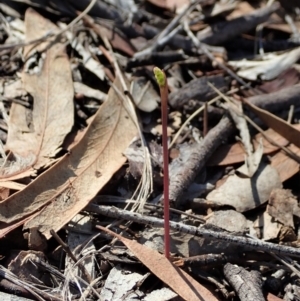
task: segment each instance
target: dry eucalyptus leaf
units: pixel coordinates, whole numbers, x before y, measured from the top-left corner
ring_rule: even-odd
[[[241,178],[236,175],[229,176],[224,184],[219,187],[211,192],[207,196],[207,200],[221,204],[230,206],[234,207],[237,211],[242,212],[253,209],[257,207],[266,202],[269,198],[271,191],[275,188],[281,188],[282,186],[279,176],[277,172],[274,168],[267,164],[262,162],[259,167],[257,171],[252,178]]]
[[[18,160],[8,162],[1,170],[1,178],[9,179],[13,176],[14,179],[23,177],[28,175],[28,171],[48,166],[52,163],[55,156],[61,149],[63,141],[72,128],[74,120],[73,93],[73,85],[70,64],[67,56],[65,52],[65,44],[57,42],[45,51],[45,59],[39,61],[42,65],[40,70],[35,73],[28,73],[25,67],[22,76],[23,83],[26,91],[32,95],[34,103],[32,112],[28,109],[17,103],[13,103],[11,109],[10,114],[8,134],[6,149],[11,151]],[[56,33],[59,29],[46,19],[39,15],[31,9],[28,9],[25,16],[26,32],[26,41],[31,41],[44,35],[51,30]],[[40,44],[35,49],[32,45],[25,47],[24,54],[26,60],[36,51],[41,51],[50,46],[48,41]],[[35,24],[39,24],[38,28]]]
[[[274,189],[271,193],[270,197],[268,202],[267,211],[271,216],[281,223],[286,226],[292,227],[294,230],[294,224],[293,217],[294,215],[300,217],[300,207],[299,209],[297,198],[292,194],[290,190],[282,189]]]
[[[276,169],[279,174],[281,181],[283,182],[290,178],[299,172],[299,163],[283,152],[278,152],[278,153],[274,155],[271,159],[271,166],[272,166]],[[300,158],[300,148],[296,147],[296,146],[292,144],[288,146],[286,147]]]
[[[65,180],[61,187],[58,186],[56,193],[52,197],[48,198],[48,205],[35,217],[30,221],[25,224],[25,228],[38,227],[40,232],[44,234],[48,240],[50,236],[50,229],[58,230],[70,220],[87,205],[98,192],[111,178],[120,167],[126,162],[126,158],[123,154],[123,152],[137,134],[137,130],[135,125],[118,95],[112,87],[109,91],[107,100],[100,108],[88,128],[82,139],[71,149],[71,153],[57,164],[57,170],[51,170],[57,175],[63,174]],[[120,80],[116,79],[115,85],[120,91],[121,87]]]
[[[219,147],[210,159],[208,163],[210,166],[221,165],[229,165],[239,163],[243,161],[245,157],[245,152],[239,141],[237,143],[230,145],[226,145]],[[263,144],[263,154],[269,154],[279,149],[280,148],[272,144],[265,139],[261,133],[258,133],[253,139],[254,150],[258,148],[261,140]],[[270,128],[264,132],[265,135],[273,140],[278,144],[282,146],[288,145],[288,140],[280,135]],[[300,124],[295,124],[292,126],[299,130],[300,130]]]
[[[190,275],[176,266],[168,259],[164,256],[158,253],[158,252],[140,244],[135,241],[127,239],[101,226],[96,227],[116,237],[129,248],[140,261],[155,275],[171,288],[175,292],[185,300],[191,301],[208,300],[213,301],[217,301],[216,297],[212,293],[199,283],[193,279]]]
[[[7,223],[21,219],[44,207],[42,211],[34,218],[26,224],[26,228],[36,227],[41,232],[48,238],[50,237],[49,229],[58,230],[72,219],[77,213],[81,211],[98,192],[110,179],[117,170],[125,163],[126,159],[122,153],[126,148],[135,136],[137,131],[133,122],[123,105],[121,100],[112,87],[109,92],[107,101],[101,106],[81,140],[72,148],[69,154],[42,174],[22,191],[16,193],[0,204],[0,220]],[[119,80],[115,83],[120,90],[121,88]]]
[[[294,144],[298,147],[300,148],[300,131],[295,127],[284,120],[269,112],[256,106],[245,100],[245,102],[250,109],[266,124],[275,131],[285,138],[290,142]]]

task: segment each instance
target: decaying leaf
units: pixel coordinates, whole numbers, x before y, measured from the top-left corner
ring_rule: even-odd
[[[217,149],[216,151],[210,159],[207,165],[213,166],[217,165],[221,166],[224,165],[229,165],[238,163],[243,162],[245,156],[245,152],[239,141],[237,143],[230,145],[224,145]],[[252,142],[254,146],[254,149],[257,149],[259,145],[259,141],[262,140],[263,146],[263,154],[269,154],[279,149],[278,147],[272,144],[265,139],[261,133],[258,133],[254,138]],[[277,133],[273,129],[269,129],[264,131],[265,135],[269,137],[279,145],[284,146],[288,145],[289,141]],[[300,130],[300,124],[291,125],[299,130]]]
[[[271,166],[273,166],[277,171],[279,175],[282,182],[283,182],[290,178],[298,172],[299,172],[299,163],[294,160],[282,152],[278,152],[278,153],[274,155],[271,159]],[[292,145],[288,146],[287,148],[294,153],[299,156],[300,156],[300,148],[299,148],[292,144]]]
[[[110,89],[107,101],[101,106],[82,139],[71,149],[70,153],[66,155],[57,163],[41,175],[24,189],[24,190],[13,195],[0,204],[0,220],[7,223],[21,219],[46,206],[38,215],[26,224],[26,228],[36,227],[41,232],[48,238],[50,237],[49,229],[58,230],[84,208],[88,203],[112,176],[123,164],[126,160],[122,153],[136,134],[136,129],[132,120],[128,115],[119,97],[113,89]],[[115,84],[121,89],[119,81]]]
[[[290,190],[282,189],[274,189],[271,193],[268,203],[267,210],[268,214],[284,225],[294,228],[293,215],[300,217],[300,209],[296,197],[292,194]]]
[[[134,241],[125,238],[101,226],[96,226],[100,229],[116,237],[129,248],[142,263],[154,274],[185,300],[190,301],[208,300],[213,301],[217,301],[217,298],[209,291],[199,283],[196,281],[188,274],[175,265],[164,256],[160,254],[156,251],[142,245]]]
[[[266,124],[275,131],[292,143],[299,147],[300,147],[300,131],[284,120],[269,112],[263,109],[259,108],[253,104],[245,100],[245,102],[250,109]]]
[[[48,42],[40,43],[37,47],[29,46],[25,47],[24,54],[28,64],[24,69],[22,77],[25,90],[32,95],[34,103],[32,112],[21,105],[14,102],[11,109],[10,114],[8,135],[6,149],[13,153],[15,160],[7,162],[0,170],[0,177],[7,180],[12,179],[21,178],[28,175],[29,171],[33,172],[32,168],[37,169],[48,166],[53,162],[53,159],[60,150],[64,139],[71,129],[74,121],[73,92],[73,86],[70,65],[68,58],[65,52],[65,44],[57,42],[52,45]],[[25,16],[26,32],[26,41],[31,41],[44,35],[50,30],[57,32],[58,30],[56,26],[32,10],[28,9]],[[35,69],[29,73],[30,57],[37,51],[45,51],[45,59],[39,61],[42,65],[41,70]],[[38,28],[35,24],[39,24]]]
[[[219,187],[208,194],[206,198],[210,201],[220,203],[218,204],[228,205],[234,207],[237,211],[242,212],[255,208],[266,202],[269,198],[271,191],[275,188],[281,188],[282,185],[280,179],[276,170],[269,165],[262,162],[259,167],[257,171],[252,178],[241,178],[236,175],[229,176],[224,184]]]
[[[259,79],[266,80],[271,80],[277,77],[281,73],[288,69],[295,63],[299,60],[300,56],[300,47],[288,51],[282,54],[268,54],[264,59],[253,61],[242,60],[240,61],[233,61],[229,62],[230,65],[241,69],[236,73],[240,76],[249,80],[255,80]]]

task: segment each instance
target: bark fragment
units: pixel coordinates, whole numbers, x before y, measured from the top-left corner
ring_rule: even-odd
[[[217,75],[219,76],[206,77],[206,76],[192,80],[181,88],[179,91],[174,92],[169,95],[169,103],[172,107],[177,108],[182,107],[185,103],[191,99],[201,100],[203,101],[208,100],[216,96],[216,94],[212,88],[208,86],[207,82],[211,82],[214,86],[220,90],[227,89],[228,84],[223,75]]]
[[[224,274],[229,283],[233,286],[241,301],[264,301],[265,299],[261,290],[262,284],[261,276],[259,272],[253,271],[248,272],[248,271],[241,267],[227,263],[224,267]]]

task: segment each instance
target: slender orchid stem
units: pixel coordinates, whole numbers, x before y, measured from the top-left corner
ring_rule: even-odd
[[[169,164],[168,141],[167,131],[168,111],[168,88],[167,79],[165,74],[162,70],[157,67],[156,66],[153,70],[160,89],[161,99],[161,106],[162,128],[162,134],[163,156],[163,170],[164,176],[163,180],[164,186],[164,245],[165,257],[168,258],[170,257],[170,232],[169,209]]]

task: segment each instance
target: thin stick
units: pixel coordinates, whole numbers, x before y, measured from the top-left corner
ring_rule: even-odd
[[[207,102],[205,102],[204,107],[203,122],[203,136],[204,138],[207,134],[208,130],[208,106]]]
[[[153,70],[160,89],[161,99],[161,105],[162,127],[162,134],[163,156],[163,171],[164,175],[163,179],[164,185],[164,237],[165,257],[168,258],[170,257],[170,232],[169,209],[169,163],[168,144],[167,127],[168,113],[168,109],[167,105],[168,101],[168,88],[167,79],[165,74],[162,70],[157,67],[156,66]]]
[[[255,240],[247,237],[241,236],[236,236],[227,232],[218,232],[214,230],[209,230],[202,227],[197,227],[171,221],[170,224],[170,228],[175,231],[188,234],[194,235],[198,237],[202,237],[210,240],[214,239],[232,244],[239,246],[244,246],[256,250],[268,252],[272,252],[276,254],[283,255],[292,256],[300,258],[300,249],[293,247],[266,242],[259,240]],[[89,211],[92,211],[109,217],[116,218],[133,221],[137,223],[146,224],[151,226],[160,228],[163,227],[164,222],[160,219],[155,217],[151,217],[131,212],[126,210],[122,210],[115,207],[107,206],[101,206],[90,204],[87,207]],[[223,246],[226,248],[226,245]]]

